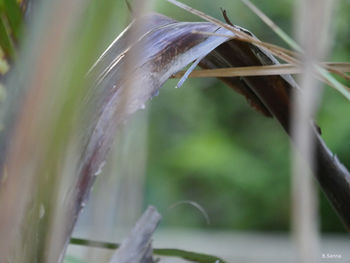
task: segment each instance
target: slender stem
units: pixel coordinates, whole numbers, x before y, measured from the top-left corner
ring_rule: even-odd
[[[184,259],[191,261],[203,263],[225,263],[225,261],[218,257],[206,254],[193,252],[188,251],[180,249],[160,248],[152,250],[155,255],[162,256],[176,257]],[[101,241],[97,241],[85,239],[77,238],[70,238],[70,244],[72,245],[87,246],[91,247],[107,249],[117,249],[121,246],[116,243]]]

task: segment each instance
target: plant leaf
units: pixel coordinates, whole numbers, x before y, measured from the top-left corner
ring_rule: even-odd
[[[202,253],[192,252],[187,250],[168,248],[154,248],[153,251],[154,254],[159,256],[176,257],[180,258],[194,262],[205,263],[225,263],[225,261],[219,257]],[[116,243],[96,241],[84,239],[76,238],[71,238],[70,244],[74,245],[89,246],[98,248],[111,249],[118,249],[120,245]]]
[[[122,120],[143,106],[170,76],[200,57],[205,56],[198,65],[205,69],[211,69],[268,65],[278,65],[279,63],[268,51],[250,43],[227,37],[236,35],[231,31],[211,23],[181,23],[157,14],[153,14],[143,19],[140,24],[148,24],[147,29],[138,33],[138,40],[129,45],[126,41],[133,25],[106,51],[90,72],[90,77],[97,77],[95,92],[98,96],[92,95],[90,100],[95,102],[99,109],[96,119],[90,127],[90,135],[86,149],[83,155],[82,169],[80,173],[81,181],[91,186],[93,179],[93,174],[98,170],[98,166],[104,159],[112,139],[109,135],[113,133]],[[236,78],[232,77],[219,77],[223,82],[246,97],[250,104],[256,109],[266,115],[275,117],[288,134],[290,133],[291,89],[299,90],[298,86],[290,75],[278,75],[276,76],[256,76]],[[314,137],[316,148],[316,167],[314,173],[324,191],[347,226],[350,227],[350,175],[344,166],[337,160],[326,146],[315,128]],[[123,75],[127,57],[136,52],[142,50],[138,59],[129,70],[128,76]],[[123,93],[128,85],[131,90],[129,101],[125,106],[125,110],[121,111]],[[192,33],[195,31],[217,33],[217,35]],[[256,39],[250,32],[244,29],[237,27],[251,36]],[[83,202],[87,194],[79,200]]]
[[[20,8],[16,0],[4,0],[4,10],[8,19],[15,42],[19,40],[22,23],[23,18],[22,17],[22,13]]]
[[[61,246],[67,245],[76,221],[87,200],[96,177],[100,172],[113,141],[116,131],[131,114],[144,107],[145,104],[171,76],[199,58],[205,56],[199,64],[202,68],[211,69],[233,67],[271,65],[279,63],[270,53],[255,45],[225,36],[198,34],[192,31],[197,31],[235,36],[233,32],[212,23],[205,22],[195,23],[179,22],[158,14],[152,14],[134,22],[114,41],[93,66],[85,78],[95,84],[84,99],[86,103],[85,112],[86,121],[84,131],[83,147],[79,155],[79,162],[76,170],[77,180],[75,184],[70,185],[62,205],[68,213],[64,214],[65,222],[63,236],[67,242]],[[245,96],[252,106],[267,116],[274,116],[281,124],[284,129],[289,133],[290,109],[291,100],[290,95],[290,89],[299,89],[290,75],[274,76],[244,77],[240,78],[230,77],[219,78],[232,88]],[[348,200],[350,200],[349,181],[350,176],[347,171],[332,155],[319,136],[315,134],[319,164],[315,173],[321,185],[348,226],[350,226],[350,212]],[[62,254],[66,250],[62,246]]]
[[[10,38],[7,30],[3,21],[3,19],[0,15],[0,45],[2,48],[6,56],[11,57],[15,56],[14,55],[14,49]]]

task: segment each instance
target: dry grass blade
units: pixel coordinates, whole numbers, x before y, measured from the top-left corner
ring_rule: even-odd
[[[236,35],[230,38],[234,38],[243,42],[247,42],[262,47],[266,49],[279,58],[288,63],[295,64],[300,64],[300,60],[290,55],[297,55],[294,52],[277,46],[272,44],[263,42],[253,37],[242,30],[238,27],[229,25],[202,12],[175,0],[165,0],[185,10],[206,20],[233,32]],[[333,88],[337,90],[349,100],[350,100],[350,95],[349,88],[340,83],[334,78],[330,75],[328,75],[318,67],[318,71],[320,75],[320,79],[324,82],[328,84]],[[274,25],[273,29],[274,28],[278,28],[276,24],[274,24],[265,14],[264,18],[268,18],[264,20],[264,21]],[[287,37],[289,42],[294,43],[291,38]],[[283,32],[280,28],[277,33]],[[207,33],[214,35],[218,33]],[[296,47],[296,43],[291,45]],[[262,14],[261,11],[256,14]],[[287,34],[283,33],[284,36],[287,36]],[[342,78],[344,76],[341,74]],[[285,37],[281,38],[285,39]],[[335,73],[338,71],[334,71]]]
[[[264,42],[261,41],[254,38],[250,38],[248,39],[235,36],[230,36],[232,35],[213,33],[207,32],[193,31],[193,33],[209,35],[215,36],[219,36],[228,37],[226,38],[241,40],[239,41],[255,44],[265,48],[272,52],[275,55],[279,57],[283,60],[287,62],[293,63],[297,63],[299,61],[295,58],[301,55],[296,52],[270,43]],[[236,27],[240,29],[242,28],[238,27]]]
[[[229,39],[237,39],[243,42],[252,43],[262,46],[268,49],[273,54],[277,56],[286,62],[298,65],[300,65],[300,61],[294,58],[298,56],[298,53],[269,43],[263,42],[259,42],[254,39],[253,41],[235,37],[225,34],[207,32],[193,31],[192,33],[208,35],[213,36],[217,36],[226,37]],[[349,63],[342,63],[332,62],[334,63],[329,63],[325,65],[321,65],[330,72],[334,73],[340,76],[349,81],[350,81],[350,77],[343,72],[349,72]],[[318,79],[322,81],[332,87],[336,89],[346,97],[348,98],[348,92],[350,92],[350,88],[341,84],[336,82],[335,79],[328,75],[327,77],[324,72],[323,74],[319,74]],[[282,74],[295,74],[292,69],[291,72],[281,73]],[[257,72],[256,76],[261,75]],[[194,77],[193,73],[190,77]],[[268,75],[270,74],[262,74],[263,75]],[[242,74],[245,74],[243,71]],[[220,77],[219,75],[216,77]],[[247,76],[243,75],[241,76]],[[271,74],[272,75],[276,74]]]
[[[248,0],[240,0],[248,7],[266,24],[282,39],[291,47],[298,52],[303,53],[303,51],[301,47],[279,27],[265,14],[256,6]],[[315,66],[318,74],[319,74],[319,79],[333,88],[337,90],[345,97],[350,101],[350,88],[346,86],[339,82],[319,66]],[[345,79],[349,81],[350,80],[349,76],[337,70],[330,70],[326,67],[328,71],[336,74]]]
[[[207,21],[211,22],[232,32],[236,35],[232,37],[244,42],[247,42],[267,49],[274,55],[289,63],[297,63],[297,60],[286,53],[291,53],[291,51],[284,52],[284,49],[268,43],[263,42],[255,38],[244,30],[238,27],[229,25],[200,11],[195,9],[175,0],[165,0],[189,12],[202,18]]]
[[[251,2],[248,0],[241,0],[241,2],[242,2],[248,7],[263,21],[274,31],[287,43],[295,50],[299,51],[297,52],[302,52],[302,50],[299,45],[295,43],[295,41],[291,38],[277,25],[264,13]]]
[[[336,74],[340,76],[346,80],[350,82],[350,76],[345,73],[341,70],[333,67],[324,67],[330,72]],[[345,88],[349,90],[350,92],[350,88],[349,88],[345,86]],[[346,72],[348,72],[347,70]]]
[[[245,67],[223,68],[218,69],[196,70],[192,71],[187,78],[194,78],[217,77],[235,77],[258,76],[278,75],[293,74],[302,74],[302,69],[298,66],[290,64],[282,64],[278,65],[252,66]],[[348,65],[344,65],[344,63],[332,63],[330,64],[327,63],[323,65],[333,72],[337,71],[339,75],[340,74],[350,77],[343,72],[350,72],[350,65],[346,63]],[[179,78],[183,76],[186,71],[181,71],[171,76],[174,78]]]
[[[327,62],[325,63],[320,63],[326,68],[332,68],[334,66],[337,68],[334,68],[342,72],[349,72],[350,67],[350,63],[342,62]]]

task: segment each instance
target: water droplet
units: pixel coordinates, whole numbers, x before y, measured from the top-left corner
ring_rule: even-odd
[[[95,173],[94,175],[96,176],[102,173],[103,167],[104,167],[106,163],[104,160],[100,165],[98,169]]]
[[[39,214],[39,218],[42,219],[44,217],[45,213],[45,208],[43,204],[40,204]]]

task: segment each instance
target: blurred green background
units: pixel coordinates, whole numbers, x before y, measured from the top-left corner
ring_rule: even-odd
[[[289,139],[274,120],[264,117],[249,107],[244,98],[214,79],[189,79],[181,89],[175,89],[176,80],[170,80],[160,91],[159,97],[154,98],[150,104],[150,115],[148,139],[148,154],[146,178],[146,192],[145,205],[154,204],[164,216],[163,226],[227,229],[235,230],[286,231],[290,226],[290,150]],[[326,86],[317,120],[323,132],[323,137],[329,146],[346,166],[350,168],[350,151],[348,136],[350,132],[350,125],[348,115],[350,104],[338,93]],[[262,40],[284,46],[283,42],[245,6],[240,1],[224,0],[216,1],[192,0],[183,2],[222,20],[220,7],[226,9],[232,22],[248,29]],[[334,13],[332,35],[332,49],[328,60],[345,62],[350,60],[350,30],[349,26],[350,1],[339,1]],[[268,16],[288,33],[293,36],[293,0],[274,1],[254,1]],[[328,232],[343,232],[344,228],[321,192],[320,194],[321,229]],[[156,1],[156,11],[182,21],[200,21],[200,19],[163,1]],[[211,222],[209,226],[199,211],[188,205],[182,205],[169,209],[174,204],[181,200],[191,200],[201,205],[209,215]]]

